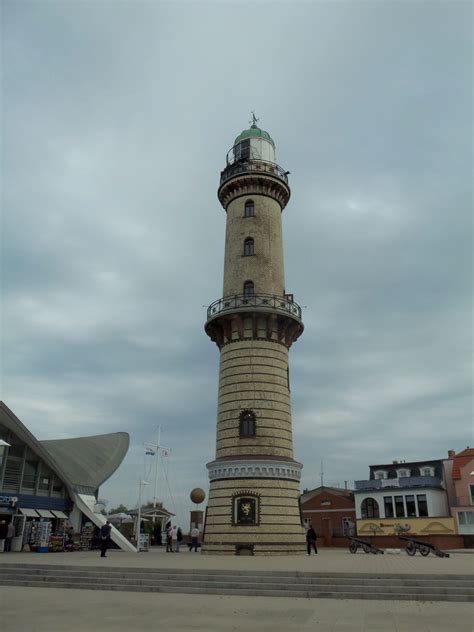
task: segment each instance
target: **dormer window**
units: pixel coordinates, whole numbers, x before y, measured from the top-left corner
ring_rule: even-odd
[[[375,480],[387,479],[387,472],[383,470],[379,470],[374,472],[374,476]]]
[[[430,466],[422,466],[424,467],[420,467],[420,475],[423,476],[434,476],[434,468]]]
[[[402,478],[409,477],[410,475],[410,470],[405,468],[403,469],[398,469],[397,472],[397,476],[398,478]]]

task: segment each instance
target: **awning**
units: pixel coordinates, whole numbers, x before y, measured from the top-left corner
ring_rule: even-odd
[[[41,517],[49,518],[53,518],[55,517],[53,513],[51,513],[51,511],[43,509],[38,509],[36,510],[40,516]]]
[[[57,510],[52,510],[52,514],[53,513],[55,517],[62,519],[67,519],[68,517],[64,512]]]
[[[31,517],[38,517],[38,513],[33,509],[27,508],[19,508],[19,510],[24,516]]]

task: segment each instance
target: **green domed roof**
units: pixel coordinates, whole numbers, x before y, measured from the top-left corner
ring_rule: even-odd
[[[242,131],[240,135],[234,140],[234,145],[245,139],[250,138],[263,138],[269,141],[274,145],[274,142],[269,133],[259,128],[255,125],[252,125],[249,129]]]

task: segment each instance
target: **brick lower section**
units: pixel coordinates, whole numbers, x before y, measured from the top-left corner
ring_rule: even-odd
[[[210,487],[202,554],[245,554],[251,548],[254,555],[297,555],[306,553],[304,529],[301,525],[299,509],[299,484],[295,481],[276,479],[228,479],[212,481]],[[240,494],[244,495],[249,493],[258,497],[258,524],[250,525],[234,525],[234,498]]]

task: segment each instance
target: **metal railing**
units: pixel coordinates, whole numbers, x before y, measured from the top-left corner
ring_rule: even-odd
[[[407,477],[367,480],[355,481],[355,490],[363,490],[392,488],[401,487],[399,488],[416,487],[437,487],[442,488],[442,478],[430,476],[417,476],[413,477]]]
[[[208,320],[224,311],[238,309],[259,308],[272,309],[289,313],[301,320],[301,307],[296,303],[282,296],[267,294],[254,294],[252,295],[235,295],[222,298],[212,303],[207,310],[207,316]]]
[[[221,173],[220,184],[222,185],[224,182],[237,175],[247,173],[263,173],[274,176],[282,180],[288,185],[288,172],[275,163],[261,160],[242,160],[228,165]]]

